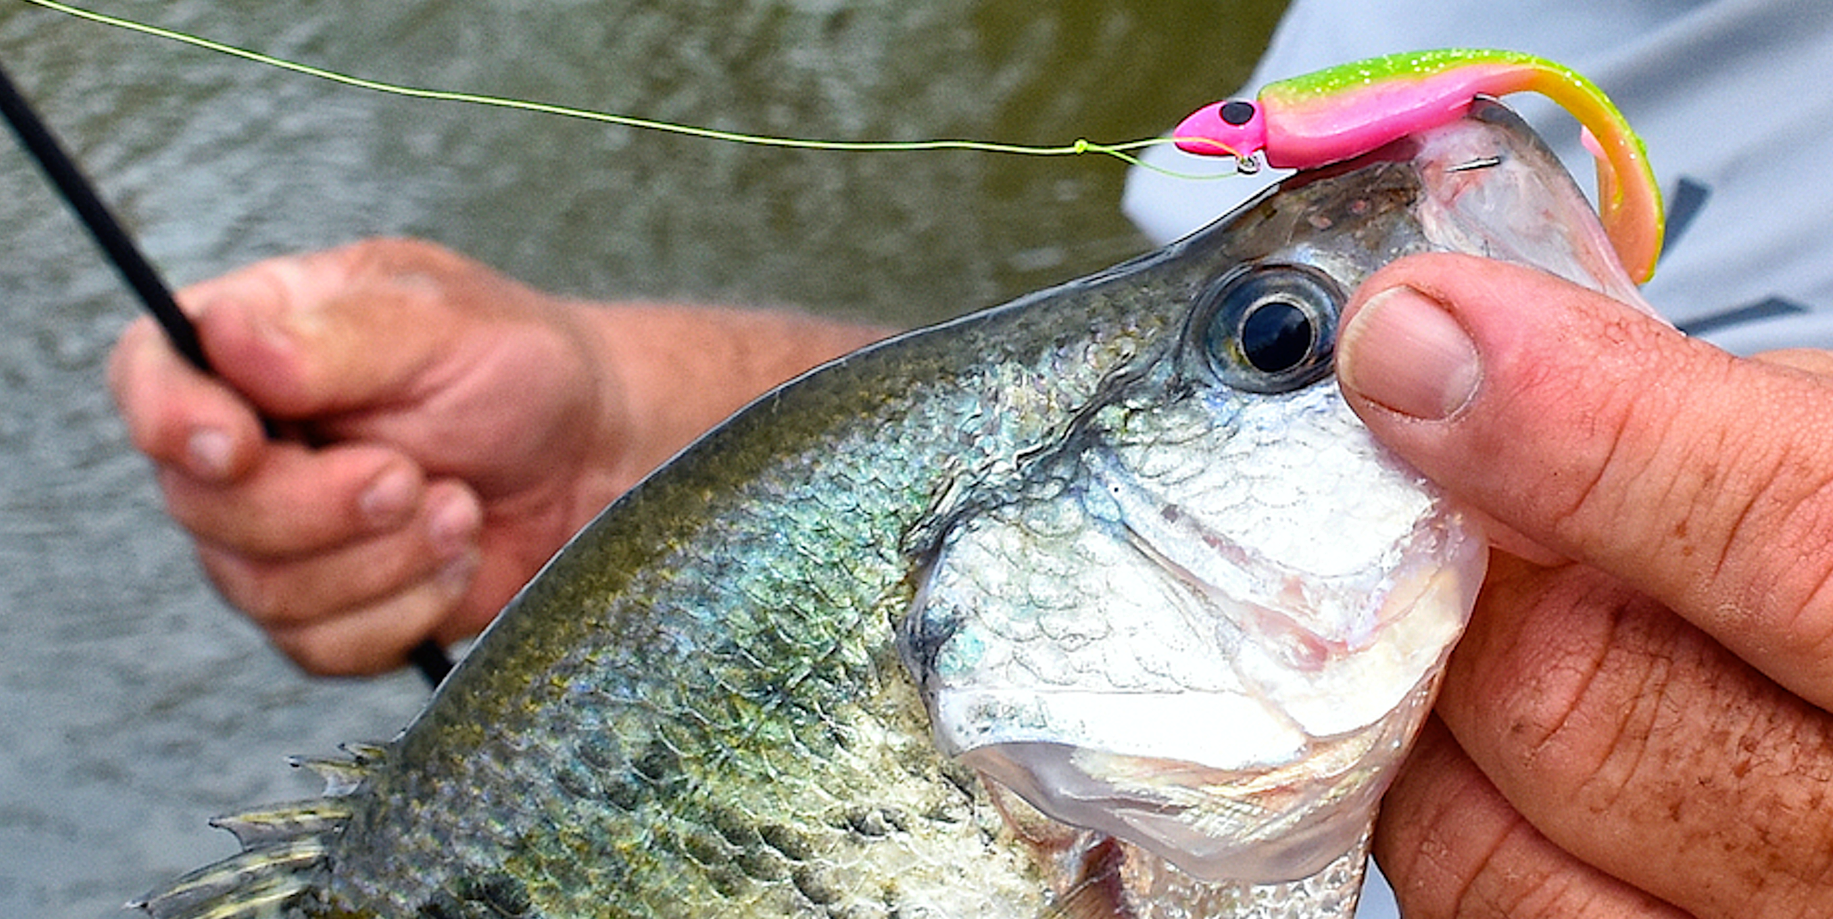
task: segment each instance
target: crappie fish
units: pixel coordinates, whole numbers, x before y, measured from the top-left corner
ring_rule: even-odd
[[[1487,550],[1481,535],[1423,479],[1377,446],[1344,403],[1329,371],[1338,313],[1350,291],[1379,266],[1405,254],[1446,249],[1526,262],[1623,298],[1636,297],[1580,192],[1535,136],[1500,105],[1480,103],[1469,117],[1327,170],[1299,174],[1186,240],[1093,276],[854,353],[760,398],[606,509],[523,590],[396,741],[305,764],[327,776],[326,796],[220,818],[245,849],[137,903],[154,917],[846,917],[1335,917],[1353,914],[1375,805],[1425,713],[1481,580]]]

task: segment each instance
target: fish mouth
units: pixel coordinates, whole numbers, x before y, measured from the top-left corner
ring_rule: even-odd
[[[1134,583],[1153,599],[1106,612],[1134,622],[1106,653],[1031,654],[1032,664],[996,665],[987,633],[957,619],[939,646],[927,694],[938,746],[1059,822],[1128,841],[1201,880],[1275,883],[1308,878],[1357,845],[1392,766],[1431,704],[1444,651],[1460,631],[1486,559],[1486,543],[1453,514],[1421,530],[1402,553],[1410,558],[1366,606],[1356,635],[1319,628],[1319,609],[1244,599],[1171,559],[1159,533],[1125,530],[1115,551],[1130,553],[1144,577]],[[1233,567],[1242,559],[1240,548],[1205,540],[1207,553]],[[1156,673],[1139,673],[1137,655],[1155,654]],[[1055,656],[1065,665],[1050,673],[1034,661]],[[980,657],[971,676],[959,669],[968,655]],[[1147,641],[1158,644],[1157,653],[1138,650]],[[1293,571],[1270,579],[1289,582]]]
[[[1631,278],[1583,191],[1573,182],[1556,156],[1506,105],[1480,98],[1467,119],[1508,129],[1505,142],[1492,133],[1450,130],[1430,132],[1407,139],[1419,147],[1413,158],[1428,194],[1417,213],[1423,229],[1436,249],[1471,253],[1536,268],[1606,295],[1651,316],[1661,318]]]
[[[1198,398],[1118,421],[1114,430],[1084,431],[1042,476],[1054,486],[956,521],[922,575],[911,612],[900,626],[900,647],[923,692],[938,747],[1056,821],[1123,840],[1204,881],[1279,883],[1311,877],[1362,843],[1380,793],[1430,705],[1445,654],[1462,630],[1487,561],[1487,543],[1473,523],[1374,442],[1326,381],[1294,393],[1218,408]],[[1362,509],[1350,518],[1337,508],[1352,496]]]

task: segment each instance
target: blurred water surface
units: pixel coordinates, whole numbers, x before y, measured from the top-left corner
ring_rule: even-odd
[[[954,153],[860,156],[759,149],[356,91],[8,2],[0,5],[0,57],[175,284],[204,278],[261,257],[386,233],[432,237],[547,289],[601,298],[640,296],[778,303],[915,325],[972,309],[1121,260],[1146,246],[1117,212],[1123,169],[1107,159],[1045,160]],[[230,836],[205,827],[207,815],[314,790],[282,764],[288,754],[329,752],[338,741],[388,738],[418,709],[427,691],[410,673],[373,681],[316,681],[298,676],[208,591],[113,415],[101,378],[109,344],[137,307],[9,136],[0,147],[0,315],[0,381],[0,917],[112,917],[125,899],[233,848]],[[614,0],[227,3],[216,0],[96,0],[96,8],[379,79],[532,98],[746,131],[844,138],[971,137],[1037,144],[1147,137],[1244,80],[1278,13],[1278,0]]]

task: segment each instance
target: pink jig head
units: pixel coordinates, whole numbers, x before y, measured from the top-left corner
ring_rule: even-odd
[[[1389,55],[1343,65],[1266,85],[1254,101],[1229,100],[1208,105],[1184,119],[1173,135],[1179,148],[1192,154],[1236,157],[1247,171],[1257,154],[1274,167],[1307,169],[1353,158],[1399,138],[1461,118],[1476,98],[1533,90],[1551,99],[1573,114],[1585,129],[1588,148],[1598,155],[1599,213],[1618,256],[1633,279],[1644,283],[1652,274],[1661,246],[1664,225],[1660,194],[1643,144],[1617,109],[1595,84],[1565,66],[1530,55],[1505,51],[1452,49]]]

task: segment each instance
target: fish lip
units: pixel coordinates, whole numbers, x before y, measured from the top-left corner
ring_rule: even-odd
[[[1307,768],[1315,757],[1257,769],[1223,770],[1181,760],[1132,757],[1050,743],[989,744],[961,754],[960,760],[988,781],[1013,792],[1050,819],[1130,843],[1201,881],[1258,884],[1290,883],[1308,878],[1362,847],[1376,803],[1391,781],[1397,761],[1371,766],[1368,759],[1380,751],[1399,748],[1429,709],[1441,676],[1427,673],[1408,693],[1405,717],[1393,720],[1366,736],[1318,739],[1320,747],[1339,746],[1342,751],[1325,771]],[[1166,772],[1181,776],[1177,784],[1158,780]]]

